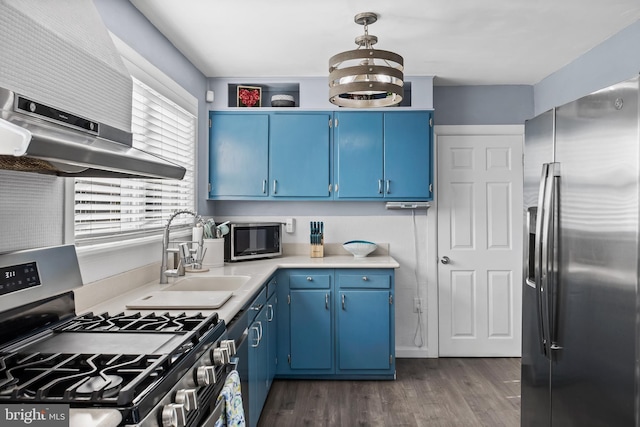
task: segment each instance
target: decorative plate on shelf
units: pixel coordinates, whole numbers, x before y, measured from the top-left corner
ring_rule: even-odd
[[[245,86],[237,85],[237,107],[261,107],[262,87]]]

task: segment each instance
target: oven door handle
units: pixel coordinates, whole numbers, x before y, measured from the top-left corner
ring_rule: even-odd
[[[219,420],[225,408],[225,400],[221,399],[216,405],[212,412],[207,418],[199,427],[214,427],[217,420]]]

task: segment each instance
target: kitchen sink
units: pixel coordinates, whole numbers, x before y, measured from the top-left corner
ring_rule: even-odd
[[[187,277],[179,280],[174,284],[166,287],[161,290],[166,291],[235,291],[249,281],[250,277],[251,276],[237,275],[235,276],[211,276]]]

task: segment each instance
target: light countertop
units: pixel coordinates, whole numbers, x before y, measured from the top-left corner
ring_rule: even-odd
[[[206,316],[216,311],[219,317],[228,324],[233,318],[254,296],[278,269],[343,268],[349,269],[356,268],[399,268],[398,262],[389,255],[375,255],[362,258],[355,258],[350,255],[331,255],[320,258],[311,258],[307,255],[295,255],[269,259],[229,263],[221,267],[211,268],[207,272],[195,273],[186,273],[186,277],[245,276],[249,276],[249,281],[233,292],[232,296],[222,307],[215,309],[180,310],[156,309],[127,309],[126,304],[172,285],[185,277],[169,278],[169,284],[159,285],[157,277],[152,281],[141,281],[137,286],[135,274],[130,275],[124,274],[112,279],[89,284],[75,290],[77,314],[90,312],[116,314],[121,312],[132,313],[168,312],[174,314],[181,313],[194,314],[199,312]],[[159,268],[154,270],[159,274]]]

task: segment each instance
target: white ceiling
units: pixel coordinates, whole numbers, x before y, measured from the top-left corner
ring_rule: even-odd
[[[363,33],[363,27],[354,23],[353,17],[360,12],[377,12],[379,21],[369,27],[369,33],[378,36],[379,42],[375,47],[400,53],[405,59],[405,76],[436,76],[435,85],[535,84],[640,18],[640,0],[304,0],[130,0],[203,74],[209,77],[315,77],[328,75],[328,58],[336,53],[357,48],[353,39]]]

